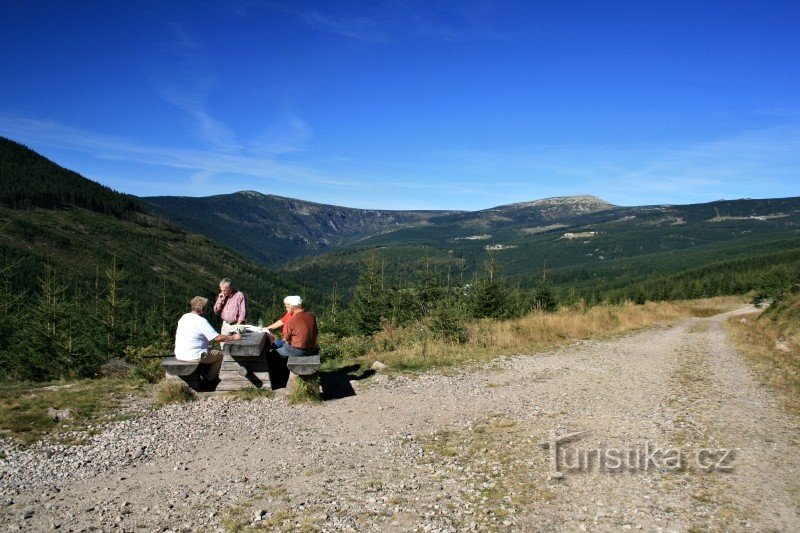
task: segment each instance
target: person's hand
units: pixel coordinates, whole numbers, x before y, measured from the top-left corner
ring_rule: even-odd
[[[223,300],[225,298],[225,294],[221,292],[218,296],[218,300]]]
[[[240,333],[235,333],[231,335],[232,339],[232,340],[236,341],[241,340],[242,336]]]

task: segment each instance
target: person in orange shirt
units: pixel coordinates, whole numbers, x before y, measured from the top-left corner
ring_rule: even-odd
[[[314,314],[304,308],[302,298],[296,296],[291,299],[289,304],[292,314],[285,327],[284,344],[276,350],[281,356],[286,357],[306,356],[318,353],[317,339],[318,333],[317,323]]]
[[[302,298],[298,296],[286,296],[283,301],[286,311],[284,315],[275,322],[265,327],[268,330],[282,328],[282,338],[286,339],[288,323],[292,316],[292,304],[302,304]],[[284,341],[278,338],[274,343],[275,347],[279,347],[283,345]]]

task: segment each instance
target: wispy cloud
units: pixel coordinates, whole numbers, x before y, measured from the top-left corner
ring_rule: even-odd
[[[446,181],[479,195],[486,208],[497,203],[510,203],[552,196],[575,194],[595,194],[620,205],[639,205],[651,203],[693,203],[723,198],[800,196],[800,182],[796,179],[800,164],[800,124],[785,125],[745,132],[730,137],[683,145],[615,146],[556,146],[490,151],[471,150],[441,151],[419,156],[417,161],[398,171],[439,186]]]
[[[423,0],[415,1],[372,3],[338,3],[320,4],[309,10],[292,2],[267,2],[258,5],[265,8],[275,9],[298,16],[310,27],[318,31],[360,41],[376,43],[413,39],[429,39],[453,42],[473,40],[509,40],[513,37],[503,28],[493,28],[490,24],[495,7],[493,2],[482,0],[467,0],[448,5],[439,5]],[[256,3],[248,6],[256,8]]]
[[[293,152],[284,146],[254,143],[236,153],[149,145],[77,129],[51,121],[0,115],[0,133],[36,148],[51,148],[70,151],[121,164],[109,167],[119,185],[107,181],[108,176],[88,176],[124,191],[142,195],[171,194],[207,195],[252,189],[286,195],[301,182],[305,192],[289,194],[309,200],[365,208],[479,209],[551,196],[589,193],[621,205],[703,202],[723,198],[800,196],[797,172],[800,167],[800,124],[791,124],[746,132],[727,138],[680,146],[671,145],[636,147],[583,147],[555,146],[513,151],[454,151],[420,154],[412,161],[330,161],[322,167],[284,161],[281,155]],[[306,126],[302,120],[287,117],[286,128],[302,138]],[[152,169],[155,177],[148,179],[149,172],[136,171],[136,164]]]
[[[181,24],[171,23],[167,34],[168,44],[161,49],[157,60],[151,67],[151,79],[158,93],[165,101],[186,113],[193,125],[193,132],[196,137],[205,141],[218,150],[229,153],[235,152],[241,148],[234,131],[211,114],[208,109],[208,99],[217,82],[214,70],[204,57],[202,45]]]
[[[349,187],[355,186],[353,182],[332,178],[320,172],[302,165],[281,163],[273,158],[250,155],[238,155],[220,151],[183,149],[141,144],[124,139],[97,134],[62,125],[52,121],[31,119],[0,115],[0,130],[3,134],[26,143],[80,152],[100,159],[115,160],[188,171],[195,181],[203,181],[219,175],[241,175],[255,180],[255,185],[275,182],[294,183],[299,179],[309,184]],[[156,189],[159,184],[152,184]]]
[[[390,29],[379,21],[362,16],[355,16],[327,14],[315,10],[302,13],[301,15],[308,25],[319,30],[354,39],[373,42],[383,42],[388,40],[390,36]]]
[[[290,112],[286,112],[283,117],[276,122],[254,141],[247,143],[247,147],[252,153],[273,156],[301,152],[312,135],[312,129],[307,122]]]

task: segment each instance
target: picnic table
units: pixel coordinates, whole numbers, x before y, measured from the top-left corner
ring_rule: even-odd
[[[273,338],[269,332],[254,328],[246,328],[242,333],[242,339],[237,341],[229,341],[222,344],[222,350],[224,354],[222,365],[219,376],[220,381],[216,387],[217,391],[237,390],[249,388],[271,388],[270,369],[270,355]],[[273,358],[273,365],[278,361]]]
[[[244,326],[241,340],[222,343],[223,360],[219,376],[219,382],[213,390],[218,391],[227,391],[254,388],[280,388],[285,386],[289,372],[286,361],[272,348],[273,338],[270,333],[254,326]],[[201,377],[207,370],[207,366],[195,361],[181,361],[170,355],[162,363],[167,379],[181,380],[197,391],[202,388]]]

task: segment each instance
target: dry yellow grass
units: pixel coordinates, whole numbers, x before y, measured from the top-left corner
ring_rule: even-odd
[[[761,381],[775,390],[789,408],[800,414],[800,320],[797,311],[800,307],[800,298],[795,298],[794,310],[779,309],[776,313],[760,317],[756,314],[733,318],[726,324],[735,342]]]
[[[547,350],[581,339],[599,339],[633,331],[659,323],[667,323],[683,317],[696,316],[708,316],[743,306],[746,302],[742,297],[723,297],[714,299],[671,302],[651,302],[641,305],[631,303],[590,307],[581,306],[564,308],[555,313],[534,313],[519,319],[503,321],[479,321],[468,326],[468,341],[463,344],[454,344],[418,336],[417,331],[388,329],[376,335],[377,344],[383,349],[367,353],[364,362],[369,365],[376,359],[394,369],[415,371],[489,360],[498,356]]]

